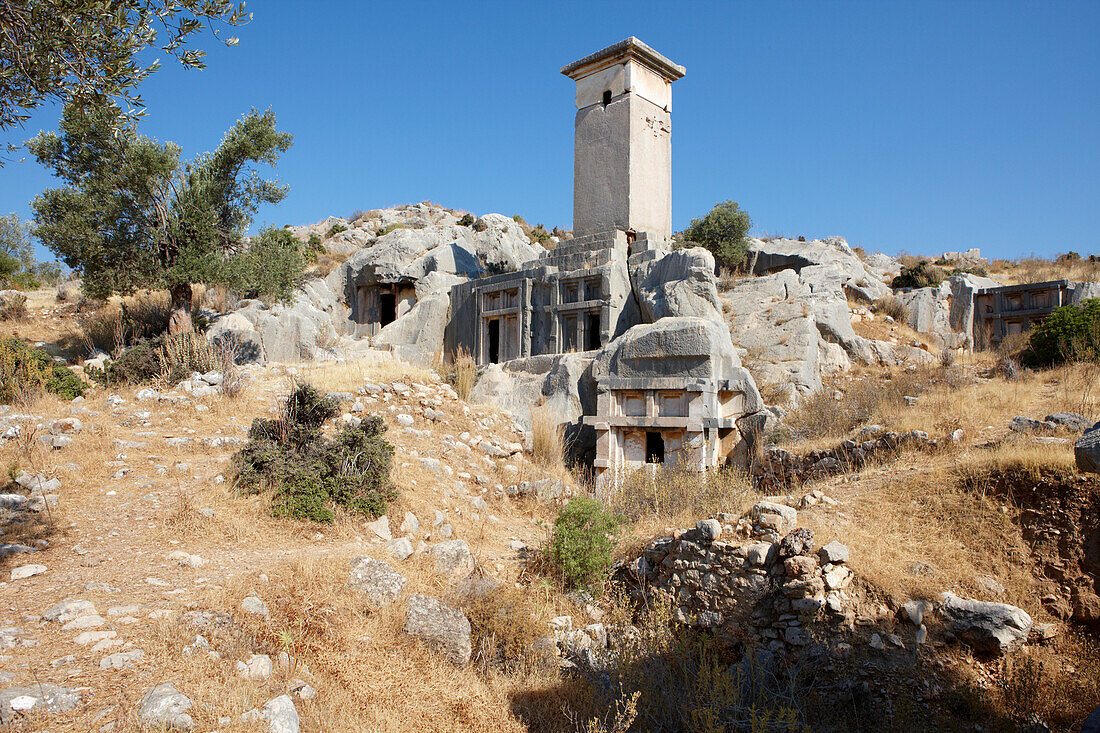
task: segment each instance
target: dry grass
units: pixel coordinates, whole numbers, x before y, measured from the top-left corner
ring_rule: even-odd
[[[1074,258],[1064,255],[1050,259],[1046,259],[1033,256],[1013,260],[993,259],[988,269],[990,277],[1006,285],[1066,279],[1072,281],[1100,281],[1100,258],[1089,257],[1087,253],[1084,257]]]
[[[467,400],[477,381],[477,365],[471,353],[464,346],[460,346],[452,359],[452,366],[449,381],[455,389],[460,399]]]
[[[559,467],[564,464],[568,447],[565,440],[563,426],[559,424],[553,411],[549,406],[544,405],[531,408],[531,456],[536,465],[548,468]]]
[[[328,391],[342,391],[354,393],[366,382],[387,383],[398,381],[409,383],[432,384],[440,381],[438,375],[430,369],[413,365],[396,358],[389,352],[380,351],[371,353],[371,358],[339,363],[335,362],[303,362],[292,367],[303,381],[307,381],[320,389]]]
[[[910,314],[909,308],[906,305],[893,295],[888,295],[878,299],[874,302],[875,312],[882,315],[891,317],[896,321],[904,323],[908,322]]]

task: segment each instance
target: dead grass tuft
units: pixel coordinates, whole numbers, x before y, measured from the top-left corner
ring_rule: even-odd
[[[531,433],[532,441],[531,456],[533,461],[540,466],[550,468],[562,466],[565,460],[567,448],[563,426],[559,424],[552,410],[546,405],[531,408]]]
[[[452,361],[452,367],[448,379],[461,400],[468,400],[477,380],[477,365],[471,353],[464,347],[460,346],[458,350],[454,355]]]

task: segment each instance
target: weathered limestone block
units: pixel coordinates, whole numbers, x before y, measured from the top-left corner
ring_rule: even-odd
[[[671,316],[690,316],[710,319],[724,325],[721,302],[717,293],[713,255],[704,248],[696,247],[668,252],[654,259],[635,256],[630,259],[630,275],[635,296],[638,300],[643,318],[650,323]]]
[[[1007,604],[979,601],[961,598],[950,593],[945,593],[937,611],[946,624],[957,637],[978,651],[999,654],[1007,652],[1026,641],[1032,624],[1031,616],[1021,609]]]

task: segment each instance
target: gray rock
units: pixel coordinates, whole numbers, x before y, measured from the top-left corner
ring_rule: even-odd
[[[775,529],[777,533],[784,534],[793,529],[797,524],[797,511],[792,507],[768,501],[759,501],[752,507],[751,514],[752,520],[756,523],[769,516],[777,517],[779,521]]]
[[[1068,412],[1056,412],[1045,417],[1044,420],[1072,431],[1084,431],[1090,429],[1092,425],[1091,421],[1076,413]]]
[[[402,561],[406,559],[412,555],[414,551],[411,541],[407,538],[403,537],[389,541],[386,546],[397,560]]]
[[[458,666],[463,666],[468,663],[471,655],[471,629],[468,619],[458,610],[430,597],[417,594],[409,597],[407,605],[407,617],[404,629],[406,633],[425,642],[447,659]]]
[[[248,679],[260,681],[270,678],[274,668],[272,660],[269,655],[263,654],[253,654],[247,662],[242,661],[238,661],[236,667],[239,675]]]
[[[299,717],[292,699],[286,695],[281,695],[266,702],[261,712],[262,718],[266,721],[269,733],[299,733]]]
[[[135,649],[127,651],[115,653],[107,656],[100,660],[100,669],[121,669],[130,666],[132,663],[143,659],[145,655],[143,650],[139,649]]]
[[[389,525],[389,521],[387,515],[383,515],[373,522],[366,523],[366,527],[379,538],[387,541],[393,538]]]
[[[250,596],[243,599],[240,606],[245,613],[267,617],[270,615],[269,610],[265,602],[257,596]]]
[[[1036,420],[1025,416],[1016,416],[1010,422],[1009,429],[1015,432],[1023,433],[1036,432],[1052,432],[1056,430],[1058,426],[1052,422]]]
[[[149,690],[142,699],[139,715],[140,722],[144,725],[154,727],[166,727],[181,730],[191,730],[194,726],[193,720],[187,712],[192,706],[192,702],[188,697],[181,693],[170,683],[164,683]]]
[[[349,574],[351,586],[365,595],[372,606],[377,608],[391,603],[401,594],[407,583],[407,579],[387,563],[366,556],[362,556],[353,560]]]
[[[11,687],[0,691],[0,723],[9,725],[15,718],[18,711],[13,709],[12,702],[19,698],[30,698],[34,700],[34,705],[29,711],[32,716],[43,710],[49,713],[62,713],[73,709],[80,704],[82,697],[81,693],[75,690],[70,690],[51,683],[40,683],[32,685],[17,687]]]
[[[650,323],[671,316],[690,316],[710,319],[724,326],[721,303],[717,294],[714,256],[703,247],[674,250],[650,259],[648,251],[631,257],[628,265],[634,293],[638,300],[643,318]]]
[[[43,620],[53,622],[64,624],[77,618],[83,616],[96,614],[96,606],[90,601],[77,599],[66,601],[56,604],[45,611],[42,616]]]
[[[818,553],[822,563],[848,563],[850,551],[848,547],[836,541],[832,541],[821,548]]]
[[[711,542],[718,539],[722,532],[722,523],[715,519],[706,519],[698,522],[696,528],[702,538],[706,541]]]
[[[435,561],[436,569],[442,574],[456,578],[464,578],[472,572],[476,564],[475,560],[465,540],[450,540],[433,544],[429,552]]]
[[[1081,438],[1076,441],[1074,451],[1077,468],[1082,472],[1091,473],[1100,473],[1100,421],[1094,427],[1084,433]]]
[[[979,601],[961,598],[946,592],[937,610],[944,622],[955,635],[978,651],[1001,655],[1026,642],[1032,623],[1031,617],[1023,610],[1007,604]]]

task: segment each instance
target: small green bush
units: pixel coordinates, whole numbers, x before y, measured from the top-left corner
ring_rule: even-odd
[[[70,400],[82,395],[86,388],[84,382],[66,366],[56,361],[41,349],[31,347],[14,336],[0,340],[0,404],[26,403],[47,392]]]
[[[392,223],[379,229],[376,233],[376,237],[381,237],[394,231],[405,228],[405,225],[400,223]]]
[[[313,259],[316,259],[317,255],[322,253],[325,251],[323,246],[321,237],[316,232],[310,234],[307,243],[307,248]]]
[[[335,223],[337,224],[332,225],[325,235],[325,239],[330,238],[335,235],[342,232],[347,231],[348,227],[339,223]]]
[[[515,222],[521,225],[527,224],[525,218],[517,214],[512,217]]]
[[[925,260],[921,260],[911,267],[903,267],[898,275],[894,277],[891,286],[895,288],[920,288],[936,286],[944,280],[944,271]]]
[[[704,217],[692,219],[690,226],[682,233],[682,239],[706,248],[713,254],[717,265],[728,270],[735,270],[745,261],[747,252],[747,235],[752,226],[752,222],[748,213],[740,209],[738,202],[728,200],[717,204]]]
[[[120,386],[146,384],[159,380],[171,387],[195,372],[203,373],[214,370],[227,375],[234,370],[234,356],[218,345],[212,343],[201,333],[191,331],[175,334],[165,334],[141,341],[123,351],[116,360],[107,363],[104,369],[90,367],[85,370],[89,378],[103,386]]]
[[[559,512],[551,537],[548,555],[550,563],[560,572],[567,587],[598,587],[602,573],[610,566],[614,544],[613,537],[618,531],[623,519],[608,511],[599,501],[585,497],[575,497]]]
[[[458,221],[458,225],[468,227],[472,227],[476,220],[474,216],[469,213],[465,213]]]
[[[1030,347],[1024,355],[1024,362],[1030,366],[1046,366],[1069,361],[1081,361],[1100,360],[1100,299],[1089,299],[1077,304],[1062,306],[1049,315],[1030,335]]]
[[[528,238],[533,242],[544,245],[550,241],[551,234],[541,223],[536,226],[527,233]]]
[[[311,385],[299,385],[289,396],[279,417],[272,419],[257,418],[251,426],[248,444],[234,456],[238,487],[248,493],[272,492],[272,515],[329,523],[334,519],[334,505],[372,518],[384,514],[388,502],[396,496],[390,478],[393,447],[381,437],[386,428],[382,418],[376,415],[364,419],[360,425],[343,424],[331,440],[322,434],[323,425],[339,413],[337,401],[322,395]]]

